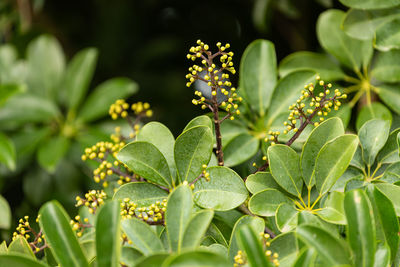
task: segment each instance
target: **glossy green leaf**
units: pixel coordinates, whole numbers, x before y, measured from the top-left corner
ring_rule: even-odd
[[[270,173],[266,172],[256,172],[256,173],[249,175],[246,180],[245,184],[248,190],[253,194],[255,194],[266,189],[271,189],[269,188],[276,189],[280,189],[280,187],[275,181],[273,177]]]
[[[11,139],[10,140],[7,136],[0,132],[0,163],[6,164],[4,165],[11,170],[15,170],[16,166],[16,154],[14,145]]]
[[[0,128],[12,128],[20,126],[26,123],[47,122],[55,118],[60,115],[60,113],[57,107],[54,103],[44,98],[33,95],[27,94],[21,94],[15,97],[10,98],[0,110]]]
[[[265,40],[256,40],[247,47],[241,59],[240,70],[239,86],[241,89],[241,93],[249,105],[258,113],[260,117],[264,117],[266,110],[270,104],[272,95],[277,81],[277,72],[275,48],[272,42]]]
[[[79,52],[73,57],[66,70],[64,81],[64,89],[66,92],[67,102],[67,106],[72,110],[77,110],[84,98],[88,89],[94,73],[97,61],[97,57],[98,53],[96,49],[92,48],[87,48]]]
[[[147,257],[142,258],[136,263],[135,267],[158,267],[162,266],[163,262],[168,258],[169,254],[154,254]]]
[[[342,30],[341,25],[345,17],[345,13],[339,10],[331,9],[324,12],[319,16],[317,23],[317,36],[320,43],[323,48],[334,56],[343,64],[352,70],[359,69],[362,65],[367,66],[371,58],[373,50],[372,48],[371,41],[363,41],[351,38]]]
[[[3,84],[0,84],[0,107],[11,97],[19,93],[26,91],[26,86],[23,84],[13,83]]]
[[[318,127],[314,128],[303,147],[302,152],[300,159],[300,164],[302,172],[302,176],[307,187],[311,187],[316,182],[311,180],[312,175],[315,164],[316,157],[323,146],[329,141],[339,136],[344,134],[344,129],[342,121],[338,117],[334,117],[327,120],[322,123]]]
[[[135,203],[139,207],[145,207],[155,203],[155,202],[159,201],[161,202],[168,197],[168,193],[164,190],[157,186],[146,182],[133,182],[120,186],[114,195],[113,199],[123,200],[127,198],[131,201]]]
[[[284,194],[279,191],[275,189],[267,189],[257,193],[250,198],[248,205],[250,211],[255,214],[261,216],[274,216],[277,208],[282,202],[291,203],[291,201]]]
[[[389,8],[391,9],[372,10],[350,9],[346,14],[346,16],[343,22],[343,30],[350,36],[357,39],[364,40],[369,40],[375,37],[375,32],[378,27],[391,20],[400,14],[398,9]]]
[[[276,210],[275,221],[278,228],[281,232],[286,232],[290,231],[296,227],[298,223],[298,212],[295,208],[293,204],[283,203],[281,203]]]
[[[274,254],[275,252],[279,254],[279,260],[280,266],[292,266],[296,260],[299,248],[299,245],[296,237],[294,232],[289,232],[285,233],[281,233],[271,240],[270,249]]]
[[[392,83],[400,81],[400,50],[392,50],[391,51],[378,53],[376,59],[374,66],[371,72],[371,76],[382,82],[387,82]]]
[[[121,250],[121,262],[129,266],[134,266],[143,255],[137,250],[132,247],[128,246],[123,246]]]
[[[11,225],[11,210],[9,205],[7,201],[4,197],[0,195],[0,229],[9,229]]]
[[[209,127],[203,126],[198,126],[190,129],[182,133],[176,140],[174,148],[174,157],[177,170],[179,176],[182,181],[186,181],[191,182],[197,178],[201,173],[202,169],[202,165],[207,165],[210,160],[212,152],[213,142],[213,136],[211,131]]]
[[[65,67],[65,58],[60,44],[55,38],[49,35],[42,35],[30,42],[27,49],[28,79],[29,89],[33,91],[38,95],[48,97],[54,97],[59,84],[63,75]]]
[[[136,141],[128,144],[120,150],[117,155],[117,159],[128,166],[132,171],[148,180],[160,185],[170,188],[172,187],[173,182],[167,161],[157,147],[150,143],[142,141]]]
[[[336,62],[326,55],[312,52],[302,51],[293,53],[286,57],[280,62],[279,67],[279,73],[282,78],[293,72],[297,71],[306,70],[304,71],[310,70],[315,72],[319,74],[322,79],[330,81],[343,80],[345,75]]]
[[[121,225],[124,232],[132,242],[133,246],[145,255],[151,255],[155,253],[160,252],[164,250],[163,245],[160,239],[151,227],[146,223],[136,218],[127,219],[122,221]]]
[[[141,128],[137,136],[137,141],[146,141],[156,146],[160,151],[166,159],[171,170],[175,169],[174,154],[174,149],[175,139],[173,135],[169,129],[164,125],[158,122],[150,122]]]
[[[240,120],[236,120],[230,121],[232,120],[225,120],[221,125],[222,143],[224,147],[227,144],[234,138],[241,134],[248,133],[248,130],[246,124]]]
[[[392,121],[392,115],[390,111],[382,104],[378,102],[374,102],[369,105],[365,105],[360,111],[357,117],[356,123],[356,127],[357,131],[359,131],[363,124],[368,121],[374,119],[378,119]]]
[[[296,101],[304,88],[304,85],[314,81],[316,76],[315,72],[309,71],[298,71],[289,74],[280,80],[276,86],[273,94],[272,99],[267,118],[267,127],[270,127],[275,120],[283,113],[285,114],[289,114],[288,110],[288,106],[292,104]],[[283,122],[279,122],[280,124]]]
[[[203,237],[206,232],[213,217],[214,213],[212,210],[202,210],[193,215],[193,216],[190,220],[185,231],[183,238],[182,244],[182,248],[189,249],[193,249],[197,248],[200,244]]]
[[[209,226],[205,235],[210,237],[214,239],[216,243],[222,244],[223,246],[228,247],[228,245],[227,238],[224,236],[227,236],[231,234],[232,228],[225,225],[221,223],[218,224],[220,225],[219,227],[213,223],[212,222]],[[227,233],[222,233],[223,230],[226,230]],[[218,223],[218,221],[216,220],[214,221]]]
[[[166,229],[170,246],[172,250],[179,252],[182,248],[184,235],[191,217],[193,204],[192,195],[191,189],[185,185],[181,185],[174,190],[169,196],[167,203],[167,207],[165,215]]]
[[[97,215],[96,226],[96,256],[97,266],[101,267],[102,266],[120,266],[120,252],[121,246],[120,235],[120,205],[118,201],[111,201],[102,206]]]
[[[35,259],[35,256],[28,242],[24,237],[19,235],[11,242],[8,248],[8,252],[11,253],[17,253],[22,254],[26,256],[28,256],[33,259]]]
[[[230,260],[232,264],[234,261],[234,257],[237,253],[240,248],[238,242],[237,238],[237,234],[240,228],[244,225],[248,225],[257,233],[264,232],[264,229],[265,225],[264,220],[258,217],[248,215],[244,215],[236,222],[233,228],[229,243],[228,254],[229,260]]]
[[[398,186],[391,184],[385,183],[381,183],[375,185],[380,191],[381,192],[391,201],[393,205],[397,216],[400,217],[400,186]]]
[[[396,129],[390,133],[385,145],[383,147],[379,152],[377,156],[376,160],[382,164],[389,163],[393,163],[399,161],[400,161],[399,152],[398,154],[399,150],[397,143],[397,136],[400,131],[400,129]]]
[[[37,154],[37,159],[40,165],[49,172],[52,173],[55,171],[58,164],[66,154],[70,146],[70,140],[62,135],[58,135],[44,141],[44,143],[40,145]]]
[[[363,159],[366,164],[370,166],[375,162],[375,159],[378,153],[384,146],[389,135],[390,127],[390,122],[385,120],[373,119],[375,120],[370,120],[363,124],[358,133],[362,149],[362,153]]]
[[[380,1],[372,0],[340,0],[341,3],[347,6],[352,8],[363,9],[379,9],[388,8],[396,6],[400,4],[400,0],[378,0]]]
[[[269,165],[271,173],[277,183],[284,189],[288,192],[295,196],[300,196],[303,184],[303,179],[302,181],[299,163],[299,156],[293,149],[288,146],[277,144],[279,145],[270,146],[268,149],[268,153]]]
[[[331,223],[338,224],[346,225],[347,221],[344,212],[344,193],[335,191],[331,192],[325,201],[323,207],[324,208],[317,212],[317,215],[322,219],[326,221]]]
[[[400,179],[400,161],[398,161],[387,166],[383,173],[383,176],[379,178],[379,181],[381,181],[389,183],[397,183]],[[376,177],[377,177],[377,175],[373,175]]]
[[[379,245],[378,248],[375,253],[375,261],[373,266],[376,267],[385,267],[390,266],[390,250],[386,243],[382,245]]]
[[[0,254],[0,266],[4,266],[4,267],[8,266],[17,267],[48,267],[48,265],[47,265],[29,257],[21,255],[13,254]]]
[[[171,255],[170,257],[166,259],[162,266],[165,267],[202,267],[206,266],[225,267],[229,267],[231,266],[226,258],[226,257],[207,251],[202,251],[189,251],[175,255]]]
[[[384,102],[387,106],[398,114],[400,114],[400,96],[399,87],[396,85],[385,84],[381,84],[376,89],[380,99]]]
[[[209,175],[210,181],[207,181],[203,178],[197,181],[193,193],[193,198],[197,205],[203,208],[208,208],[220,211],[230,210],[242,204],[247,199],[248,193],[241,177],[235,172],[227,167],[219,166],[206,168]]]
[[[398,233],[400,230],[398,219],[396,215],[394,207],[391,201],[377,188],[371,185],[367,189],[368,196],[370,200],[373,207],[374,220],[376,224],[377,235],[377,239],[381,240],[386,242],[390,251],[391,257],[394,261],[399,245],[399,237]],[[375,263],[377,260],[375,258]]]
[[[310,247],[316,250],[322,260],[332,266],[338,265],[342,265],[346,264],[351,265],[350,254],[348,249],[345,243],[338,239],[328,232],[318,227],[312,225],[308,225],[304,224],[297,227],[296,232],[299,238]]]
[[[78,119],[87,122],[93,121],[101,118],[107,115],[109,110],[110,105],[114,103],[117,100],[126,98],[138,91],[138,84],[129,79],[120,77],[121,78],[114,78],[106,81],[97,86],[90,94],[80,110],[78,115]]]
[[[47,202],[40,210],[39,213],[40,217],[39,222],[42,230],[46,237],[46,241],[49,245],[58,263],[65,266],[89,266],[82,249],[79,244],[75,234],[70,225],[70,219],[65,211],[57,201]]]
[[[225,166],[235,166],[240,164],[244,162],[252,157],[257,153],[259,146],[259,140],[251,135],[247,133],[243,133],[233,138],[230,142],[225,145],[223,149],[224,157],[224,162]]]
[[[317,156],[314,170],[313,175],[317,189],[321,195],[326,194],[335,183],[338,179],[345,171],[349,165],[352,158],[357,148],[359,140],[357,136],[355,135],[346,134],[338,137],[330,141],[324,145]]]
[[[293,267],[306,267],[313,266],[314,262],[316,258],[317,254],[313,248],[304,248],[299,254],[298,259],[297,257],[295,264],[294,263]]]
[[[213,129],[213,125],[211,120],[208,116],[204,115],[203,115],[196,117],[193,119],[187,124],[182,132],[184,132],[194,127],[199,126],[204,126],[208,127],[212,130]]]
[[[237,240],[241,249],[245,252],[248,264],[251,267],[256,267],[261,266],[268,267],[273,266],[271,262],[267,259],[263,247],[260,241],[259,237],[250,226],[245,224],[240,227],[237,234]]]
[[[376,33],[375,40],[375,44],[374,44],[376,48],[382,51],[387,51],[393,49],[400,49],[400,36],[398,31],[397,30],[400,26],[400,18],[396,18],[386,23],[378,28],[377,29],[375,35]]]
[[[223,245],[219,244],[212,244],[208,246],[201,246],[201,249],[205,249],[216,254],[223,255],[225,258],[228,253],[227,247]]]

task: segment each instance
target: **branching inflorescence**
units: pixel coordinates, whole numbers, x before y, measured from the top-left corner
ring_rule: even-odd
[[[197,105],[201,105],[202,109],[208,108],[213,114],[213,120],[215,128],[216,138],[216,153],[218,161],[218,165],[223,166],[224,162],[222,147],[222,138],[220,128],[220,124],[227,119],[233,120],[235,115],[241,114],[238,108],[238,103],[242,101],[241,97],[237,95],[236,91],[229,79],[229,73],[234,74],[236,73],[232,60],[233,52],[228,52],[229,44],[222,45],[221,43],[217,43],[218,50],[215,54],[209,51],[209,46],[198,39],[197,46],[190,48],[187,58],[193,61],[201,60],[201,66],[194,65],[188,69],[190,73],[185,76],[189,80],[186,85],[189,87],[197,81],[207,84],[207,90],[196,90],[195,94],[198,98],[193,99],[193,104]],[[223,109],[227,113],[220,117],[219,108]],[[215,62],[218,57],[220,62]]]

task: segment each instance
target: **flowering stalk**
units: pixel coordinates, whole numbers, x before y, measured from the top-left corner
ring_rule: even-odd
[[[237,96],[236,89],[234,88],[229,80],[229,75],[227,72],[234,74],[236,73],[232,63],[233,52],[229,52],[225,51],[231,46],[227,44],[223,47],[220,42],[215,45],[218,47],[218,52],[213,53],[209,50],[209,46],[200,40],[197,41],[198,46],[190,48],[187,58],[192,60],[201,59],[202,66],[194,65],[189,68],[189,73],[185,77],[190,80],[185,84],[189,87],[196,81],[200,81],[206,83],[209,88],[209,91],[202,92],[196,89],[195,93],[200,99],[193,99],[193,104],[197,105],[201,105],[202,109],[208,108],[213,114],[213,120],[216,138],[216,154],[219,166],[224,166],[224,160],[222,148],[222,139],[220,127],[221,123],[228,118],[232,120],[234,119],[234,114],[240,115],[237,102],[241,102],[242,98]],[[220,106],[228,113],[224,117],[220,118],[219,111]],[[214,60],[219,57],[221,66],[217,66]]]

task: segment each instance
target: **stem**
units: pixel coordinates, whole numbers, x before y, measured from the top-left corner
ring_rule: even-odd
[[[308,191],[308,205],[307,205],[309,209],[311,204],[310,202],[312,201],[310,201],[311,199],[311,188],[309,187],[307,187]]]
[[[376,175],[376,173],[380,168],[382,164],[380,163],[378,163],[376,168],[372,174],[371,177],[373,180],[375,173]]]
[[[314,209],[313,208],[321,198],[322,196],[323,195],[319,195],[315,201],[310,208],[310,209]]]
[[[354,106],[360,98],[364,93],[364,90],[359,90],[357,93],[349,103],[349,105],[351,108],[354,107]]]
[[[353,83],[357,83],[355,84],[359,83],[359,80],[353,77],[346,75],[345,74],[344,79],[345,81]]]
[[[222,137],[220,129],[220,122],[219,118],[218,105],[216,101],[215,102],[213,105],[214,109],[213,107],[214,113],[213,111],[214,118],[214,122],[216,138],[216,146],[217,144],[216,153],[219,167],[224,165],[224,161],[222,147]],[[212,97],[214,98],[215,97],[216,99],[216,96]]]

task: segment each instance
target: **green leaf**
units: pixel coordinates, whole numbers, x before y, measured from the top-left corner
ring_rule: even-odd
[[[0,110],[0,128],[13,128],[21,126],[27,123],[35,123],[39,122],[41,123],[48,122],[53,119],[60,115],[60,113],[57,107],[54,103],[42,97],[26,94],[20,94],[20,95],[10,98],[6,103]]]
[[[56,169],[58,164],[66,154],[70,146],[70,140],[66,138],[66,137],[62,135],[58,135],[44,141],[39,147],[37,154],[37,159],[40,165],[49,172],[53,174]]]
[[[343,22],[343,30],[351,37],[362,40],[370,40],[375,37],[375,32],[378,27],[398,16],[400,10],[391,8],[392,9],[373,10],[349,9]]]
[[[399,150],[397,143],[397,136],[400,131],[400,129],[396,129],[390,133],[386,143],[383,147],[379,152],[377,156],[377,162],[382,163],[380,164],[393,163],[399,161],[400,161],[399,152],[398,154]]]
[[[4,84],[0,84],[0,107],[5,104],[7,100],[13,96],[19,93],[26,91],[26,87],[25,84],[10,83],[6,84],[2,83]]]
[[[400,161],[398,161],[396,162],[391,164],[387,166],[388,167],[384,170],[383,175],[380,179],[379,177],[379,181],[382,181],[390,183],[397,183],[400,179]],[[375,174],[374,176],[376,176]]]
[[[240,164],[246,161],[252,157],[257,153],[259,146],[259,140],[251,135],[247,133],[243,133],[233,138],[229,143],[225,144],[223,149],[225,166],[235,166]]]
[[[344,72],[340,68],[335,61],[326,55],[312,52],[303,51],[293,53],[286,57],[280,62],[279,67],[279,73],[282,78],[293,72],[300,71],[312,71],[319,74],[322,79],[330,81],[342,80],[345,76]]]
[[[228,256],[231,263],[234,263],[234,257],[237,253],[239,249],[238,241],[237,238],[237,234],[240,228],[244,225],[248,225],[257,233],[264,232],[265,225],[264,220],[258,217],[248,215],[244,215],[236,222],[233,228],[232,233],[230,239],[228,251]]]
[[[66,92],[66,98],[68,109],[76,111],[83,100],[89,87],[91,81],[95,70],[97,59],[98,51],[94,48],[87,48],[79,52],[73,57],[66,70],[64,81],[64,89]]]
[[[316,258],[317,254],[313,248],[304,248],[299,254],[297,258],[295,263],[294,263],[293,267],[306,267],[313,266],[314,262]]]
[[[312,130],[312,131],[303,147],[302,152],[300,159],[300,164],[302,172],[302,176],[307,187],[312,187],[315,181],[311,180],[312,175],[315,164],[316,157],[323,146],[329,141],[339,136],[344,134],[344,129],[342,121],[338,117],[334,117],[325,121],[320,125]]]
[[[400,0],[378,0],[380,1],[372,0],[340,0],[341,3],[347,6],[352,8],[363,9],[379,9],[388,8],[396,6],[400,4]]]
[[[348,226],[347,234],[350,246],[352,248],[355,259],[355,266],[373,266],[374,262],[375,246],[375,239],[376,235],[372,208],[365,192],[359,188],[348,192],[345,194],[344,203],[344,208],[347,220]]]
[[[154,254],[147,257],[143,257],[136,263],[135,267],[158,267],[162,266],[163,262],[168,258],[169,254]]]
[[[373,119],[377,119],[386,120],[391,122],[392,120],[392,115],[391,113],[385,106],[378,102],[374,102],[369,105],[365,105],[361,110],[358,115],[356,122],[356,128],[358,133],[360,129],[363,124],[368,121]]]
[[[317,189],[321,195],[326,194],[335,183],[338,179],[345,171],[349,165],[352,158],[357,148],[359,140],[356,135],[345,134],[334,139],[325,144],[320,151],[317,156],[314,170],[313,175]]]
[[[315,72],[309,71],[298,71],[289,74],[280,80],[276,86],[273,94],[271,103],[268,114],[267,121],[267,129],[271,126],[275,119],[277,119],[279,115],[288,113],[289,115],[288,106],[292,104],[296,101],[304,88],[304,85],[314,81],[316,76]]]
[[[46,241],[49,245],[58,263],[63,266],[89,266],[84,254],[70,225],[70,219],[65,211],[57,201],[52,201],[46,203],[39,211],[40,218],[39,220],[40,226],[46,237]]]
[[[279,145],[270,146],[267,151],[268,153],[269,165],[271,173],[278,184],[284,189],[291,194],[295,196],[301,196],[303,181],[301,177],[299,162],[299,156],[293,149],[288,146],[277,144]]]
[[[176,140],[174,148],[174,156],[175,162],[179,176],[181,181],[185,181],[192,182],[201,174],[202,170],[202,165],[207,165],[209,162],[211,157],[213,144],[213,136],[211,131],[209,127],[203,126],[197,126],[186,131],[181,134]]]
[[[8,248],[8,252],[11,253],[17,253],[22,254],[26,256],[28,256],[33,259],[35,259],[35,256],[30,246],[25,238],[25,237],[19,235],[11,242]]]
[[[210,128],[211,131],[213,129],[213,125],[211,120],[208,116],[204,115],[202,115],[197,117],[196,117],[193,119],[187,124],[182,132],[184,132],[194,127],[199,126],[205,126]],[[221,125],[223,125],[222,123]]]
[[[248,206],[250,211],[255,214],[261,216],[274,216],[277,209],[280,204],[284,202],[288,203],[292,203],[284,194],[279,191],[275,189],[266,189],[259,192],[252,196],[249,201]]]
[[[138,85],[134,82],[128,78],[119,77],[121,78],[114,78],[106,81],[97,86],[90,94],[85,102],[79,112],[78,119],[84,122],[90,122],[101,118],[107,115],[110,105],[114,103],[117,100],[126,98],[138,91]]]
[[[5,239],[0,245],[0,254],[8,254],[8,250],[7,245]]]
[[[240,70],[239,86],[241,89],[241,93],[253,110],[258,113],[260,117],[264,117],[266,110],[270,104],[272,95],[277,81],[277,76],[276,57],[274,45],[270,41],[264,40],[255,40],[246,49],[241,59]]]
[[[390,266],[390,249],[387,244],[380,244],[378,247],[378,248],[375,253],[375,261],[373,266],[376,267],[385,267]]]
[[[397,30],[399,28],[400,24],[400,18],[396,18],[384,24],[378,28],[377,27],[375,38],[375,44],[374,44],[377,49],[383,51],[387,51],[393,49],[400,49],[400,36]]]
[[[292,266],[294,263],[296,259],[298,252],[299,248],[298,247],[298,242],[294,232],[286,232],[288,233],[283,233],[278,235],[274,238],[271,240],[270,249],[273,252],[275,252],[279,254],[279,260],[280,266]]]
[[[393,205],[397,216],[400,217],[400,187],[398,186],[386,183],[382,183],[374,185],[381,191],[379,192],[381,192],[391,201]]]
[[[245,183],[248,190],[253,194],[255,194],[266,189],[272,188],[273,189],[280,189],[280,187],[275,181],[271,174],[267,172],[257,172],[248,176]]]
[[[330,193],[324,203],[323,208],[319,211],[316,212],[319,217],[324,220],[330,223],[346,225],[347,221],[344,212],[344,193],[335,191]]]
[[[0,266],[25,267],[46,267],[49,266],[29,257],[21,255],[11,254],[0,254]]]
[[[376,60],[374,64],[374,67],[371,72],[371,76],[375,78],[380,81],[392,83],[400,81],[400,62],[399,64],[400,56],[400,50],[390,50],[392,51],[378,53]]]
[[[208,251],[188,251],[183,253],[172,255],[163,263],[162,267],[202,267],[206,266],[225,267],[229,267],[231,266],[225,257]]]
[[[387,106],[398,114],[400,114],[400,93],[397,85],[384,84],[380,84],[376,89],[380,99],[384,102]]]
[[[116,158],[125,164],[135,173],[157,184],[168,187],[168,188],[172,188],[173,182],[167,162],[165,158],[162,154],[157,147],[150,143],[142,141],[135,141],[128,144],[120,150]]]
[[[390,122],[385,120],[373,119],[375,120],[370,120],[363,124],[358,133],[362,149],[362,153],[363,159],[366,164],[370,166],[375,162],[375,159],[378,153],[384,146],[389,135],[390,127]]]
[[[344,65],[353,70],[359,70],[362,65],[367,66],[371,58],[373,51],[371,41],[362,41],[348,37],[341,27],[342,22],[345,18],[345,13],[339,10],[331,9],[324,12],[319,16],[317,23],[317,36],[320,43],[323,48],[337,58]]]
[[[15,170],[16,166],[16,157],[15,148],[13,142],[6,136],[2,133],[0,131],[0,162],[5,164],[5,166],[11,170]]]
[[[163,245],[160,239],[150,226],[146,223],[134,217],[133,218],[124,220],[122,221],[121,225],[124,232],[132,242],[133,246],[145,255],[151,255],[155,253],[164,251]]]
[[[135,203],[139,207],[145,207],[155,203],[155,202],[159,201],[161,202],[168,197],[168,193],[164,190],[157,186],[146,182],[133,182],[120,186],[114,195],[113,199],[123,200],[127,198],[131,201]]]
[[[11,225],[11,210],[9,205],[7,201],[4,197],[0,195],[0,229],[9,229]]]
[[[197,248],[200,244],[203,237],[206,232],[213,217],[214,213],[212,210],[202,210],[193,215],[193,216],[190,220],[185,231],[183,238],[182,244],[182,248],[189,249],[193,249]]]
[[[102,206],[97,215],[96,226],[96,256],[97,266],[101,267],[102,266],[120,266],[120,252],[121,246],[120,235],[121,237],[120,228],[120,206],[119,201],[111,201]]]
[[[281,203],[276,210],[275,221],[278,228],[281,232],[286,232],[290,231],[296,227],[298,223],[298,212],[292,204],[285,203]]]
[[[28,78],[29,89],[38,95],[52,98],[55,97],[55,93],[63,75],[65,67],[65,58],[60,44],[54,37],[47,35],[42,35],[29,43],[27,50]]]
[[[175,139],[173,135],[169,129],[164,125],[158,122],[150,122],[141,128],[137,136],[137,141],[146,141],[156,146],[164,156],[168,163],[169,167],[171,171],[175,169],[174,154],[174,149]]]
[[[189,187],[184,185],[180,185],[170,194],[167,202],[167,206],[165,216],[166,229],[170,246],[173,252],[174,251],[180,252],[182,248],[184,236],[186,230],[192,213],[193,204],[192,193]]]
[[[370,200],[374,208],[373,212],[376,224],[377,234],[377,239],[384,239],[381,241],[386,241],[390,251],[390,256],[394,261],[399,245],[399,237],[398,233],[400,230],[398,219],[396,215],[394,207],[391,201],[377,188],[373,186],[368,186],[367,191]],[[383,234],[383,237],[378,235]],[[381,230],[384,233],[380,233]],[[374,260],[377,262],[377,259]]]
[[[315,226],[303,224],[297,227],[296,233],[300,239],[310,247],[316,250],[322,260],[332,266],[337,265],[346,264],[351,265],[350,256],[347,246],[342,242],[327,231]]]
[[[210,181],[207,181],[203,178],[197,181],[193,193],[193,198],[197,205],[203,208],[208,208],[220,211],[230,210],[242,204],[247,198],[248,192],[240,176],[235,172],[227,167],[219,166],[210,167],[206,170],[209,174]]]
[[[237,238],[240,248],[245,252],[249,267],[256,267],[261,266],[268,267],[273,266],[271,262],[267,259],[263,247],[259,239],[259,237],[250,226],[245,224],[240,227],[237,234]]]
[[[137,250],[129,246],[123,246],[121,252],[121,262],[129,266],[136,266],[136,264],[138,261],[143,255]]]

